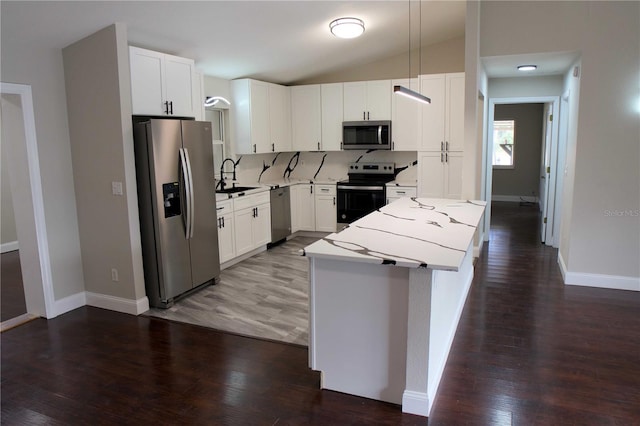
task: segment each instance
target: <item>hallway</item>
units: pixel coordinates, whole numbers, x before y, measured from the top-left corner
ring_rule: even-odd
[[[491,241],[484,246],[430,418],[402,414],[398,406],[319,389],[319,374],[308,369],[307,348],[238,336],[199,327],[150,317],[137,317],[84,306],[50,321],[39,319],[1,334],[2,353],[1,386],[3,424],[119,424],[164,423],[234,425],[487,425],[574,424],[579,425],[638,424],[640,413],[640,293],[562,285],[556,250],[538,243],[538,206],[519,206],[515,203],[494,203]]]

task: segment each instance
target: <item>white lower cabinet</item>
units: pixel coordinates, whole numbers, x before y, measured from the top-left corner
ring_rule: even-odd
[[[325,185],[319,184],[315,185],[315,230],[322,232],[336,232],[337,221],[336,216],[336,185]]]
[[[386,204],[389,204],[394,201],[401,198],[406,197],[417,197],[417,190],[415,186],[388,186],[386,189]]]
[[[236,254],[234,224],[233,199],[217,202],[217,220],[220,264],[226,262],[234,258]]]
[[[303,231],[315,231],[315,209],[314,188],[314,184],[299,184],[291,186],[291,214],[292,232]]]
[[[261,193],[234,198],[228,210],[223,210],[227,205],[228,201],[219,202],[217,206],[218,210],[218,236],[220,251],[220,262],[223,263],[266,244],[270,242],[271,234],[270,195],[268,190]]]
[[[418,193],[420,197],[435,198],[443,198],[460,199],[462,196],[462,178],[463,156],[463,152],[418,152]]]

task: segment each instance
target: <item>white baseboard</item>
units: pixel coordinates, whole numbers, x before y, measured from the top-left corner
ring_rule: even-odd
[[[10,242],[4,243],[0,245],[0,252],[3,253],[19,250],[19,245],[18,241],[14,241]]]
[[[483,247],[484,241],[484,235],[482,234],[479,238],[478,245],[475,245],[473,249],[473,257],[475,258],[479,258],[481,252]]]
[[[430,407],[428,395],[422,392],[411,391],[405,390],[402,397],[402,412],[412,414],[423,416],[428,416],[430,411]]]
[[[228,261],[221,264],[219,269],[223,270],[253,256],[267,250],[267,246],[265,245],[236,257]]]
[[[58,316],[66,313],[86,305],[86,297],[85,292],[80,292],[58,300],[55,300],[53,304],[53,315],[49,316],[48,319],[54,318]]]
[[[640,277],[629,277],[609,275],[588,273],[572,272],[567,270],[566,264],[560,253],[558,256],[558,261],[563,279],[565,285],[570,285],[592,287],[602,288],[623,290],[640,291]]]
[[[515,195],[492,195],[491,198],[492,201],[513,202],[526,202],[537,203],[539,202],[539,198],[535,196],[529,196],[521,195],[523,196]]]
[[[92,306],[124,313],[134,315],[138,315],[149,310],[149,302],[146,296],[137,300],[133,300],[101,294],[86,292],[86,304]]]

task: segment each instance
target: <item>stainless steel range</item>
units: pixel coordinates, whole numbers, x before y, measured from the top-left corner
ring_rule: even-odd
[[[348,224],[372,212],[386,204],[386,183],[392,181],[395,176],[395,164],[392,162],[381,163],[359,162],[357,163],[349,163],[348,180],[337,182],[337,220],[338,224]]]

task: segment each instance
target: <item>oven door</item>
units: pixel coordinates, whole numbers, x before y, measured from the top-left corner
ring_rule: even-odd
[[[349,224],[385,205],[386,198],[385,193],[385,185],[373,185],[367,186],[343,184],[337,184],[337,222],[343,224]]]

